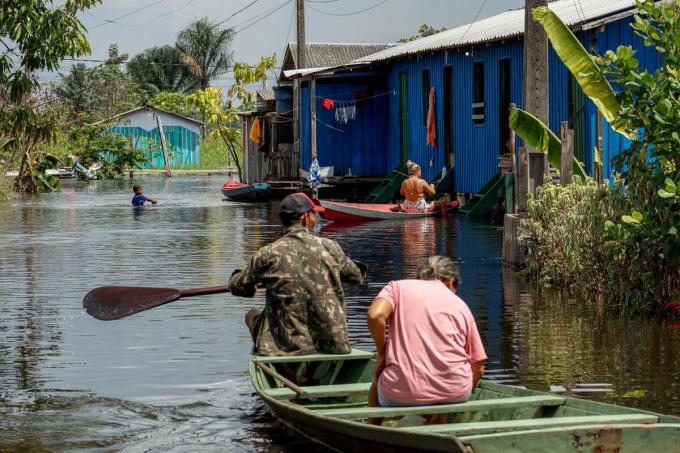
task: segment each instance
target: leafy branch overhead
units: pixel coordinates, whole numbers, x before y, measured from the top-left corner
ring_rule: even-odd
[[[636,135],[630,124],[622,117],[618,115],[622,108],[609,82],[602,73],[591,56],[586,50],[578,39],[553,11],[546,7],[539,7],[532,10],[532,17],[542,25],[556,53],[578,82],[586,96],[590,98],[614,130],[621,133],[631,139],[635,139]]]

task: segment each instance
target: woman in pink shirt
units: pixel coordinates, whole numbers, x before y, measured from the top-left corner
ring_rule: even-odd
[[[374,382],[369,393],[369,406],[412,406],[463,402],[468,400],[472,391],[484,372],[484,362],[487,358],[474,319],[467,305],[455,294],[459,281],[459,274],[456,266],[448,257],[432,256],[417,269],[417,279],[392,281],[383,288],[368,310],[368,326],[375,343],[378,355]],[[427,418],[427,423],[442,423],[446,421],[446,414]],[[386,328],[388,321],[390,334],[386,337]]]

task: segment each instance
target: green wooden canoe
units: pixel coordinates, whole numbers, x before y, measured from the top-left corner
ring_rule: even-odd
[[[680,452],[680,417],[667,416],[651,412],[524,389],[482,380],[467,403],[395,408],[369,408],[366,403],[375,364],[373,353],[355,349],[349,355],[312,355],[292,357],[250,356],[249,370],[252,382],[257,392],[285,426],[335,451],[368,451],[372,453],[402,451],[439,451],[472,453],[541,452],[557,453],[562,452]],[[306,363],[318,362],[311,384],[298,387],[281,375],[276,368],[286,364],[290,370],[300,374]],[[448,424],[413,426],[414,415],[448,413]],[[366,424],[367,417],[385,417],[382,427]]]

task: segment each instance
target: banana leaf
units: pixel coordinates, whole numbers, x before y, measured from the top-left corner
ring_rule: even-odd
[[[576,37],[554,12],[547,7],[539,7],[532,10],[532,14],[535,20],[542,25],[555,51],[561,60],[573,75],[583,91],[594,103],[613,129],[632,140],[636,139],[635,132],[630,130],[630,125],[617,114],[620,110],[620,105],[611,86],[605,77],[599,72],[597,67],[590,55]]]
[[[539,119],[525,111],[517,108],[513,108],[509,116],[509,125],[524,142],[535,149],[543,151],[548,157],[548,161],[551,165],[559,170],[561,169],[561,142],[557,136],[543,123]],[[575,157],[573,160],[573,174],[581,177],[585,179],[586,175],[581,163]]]

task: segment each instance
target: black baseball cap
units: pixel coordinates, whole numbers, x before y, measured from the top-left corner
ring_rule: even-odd
[[[326,211],[323,207],[314,203],[304,192],[298,192],[286,196],[281,202],[279,210],[279,216],[282,222],[286,225],[291,223],[304,214],[312,210],[319,212]]]

